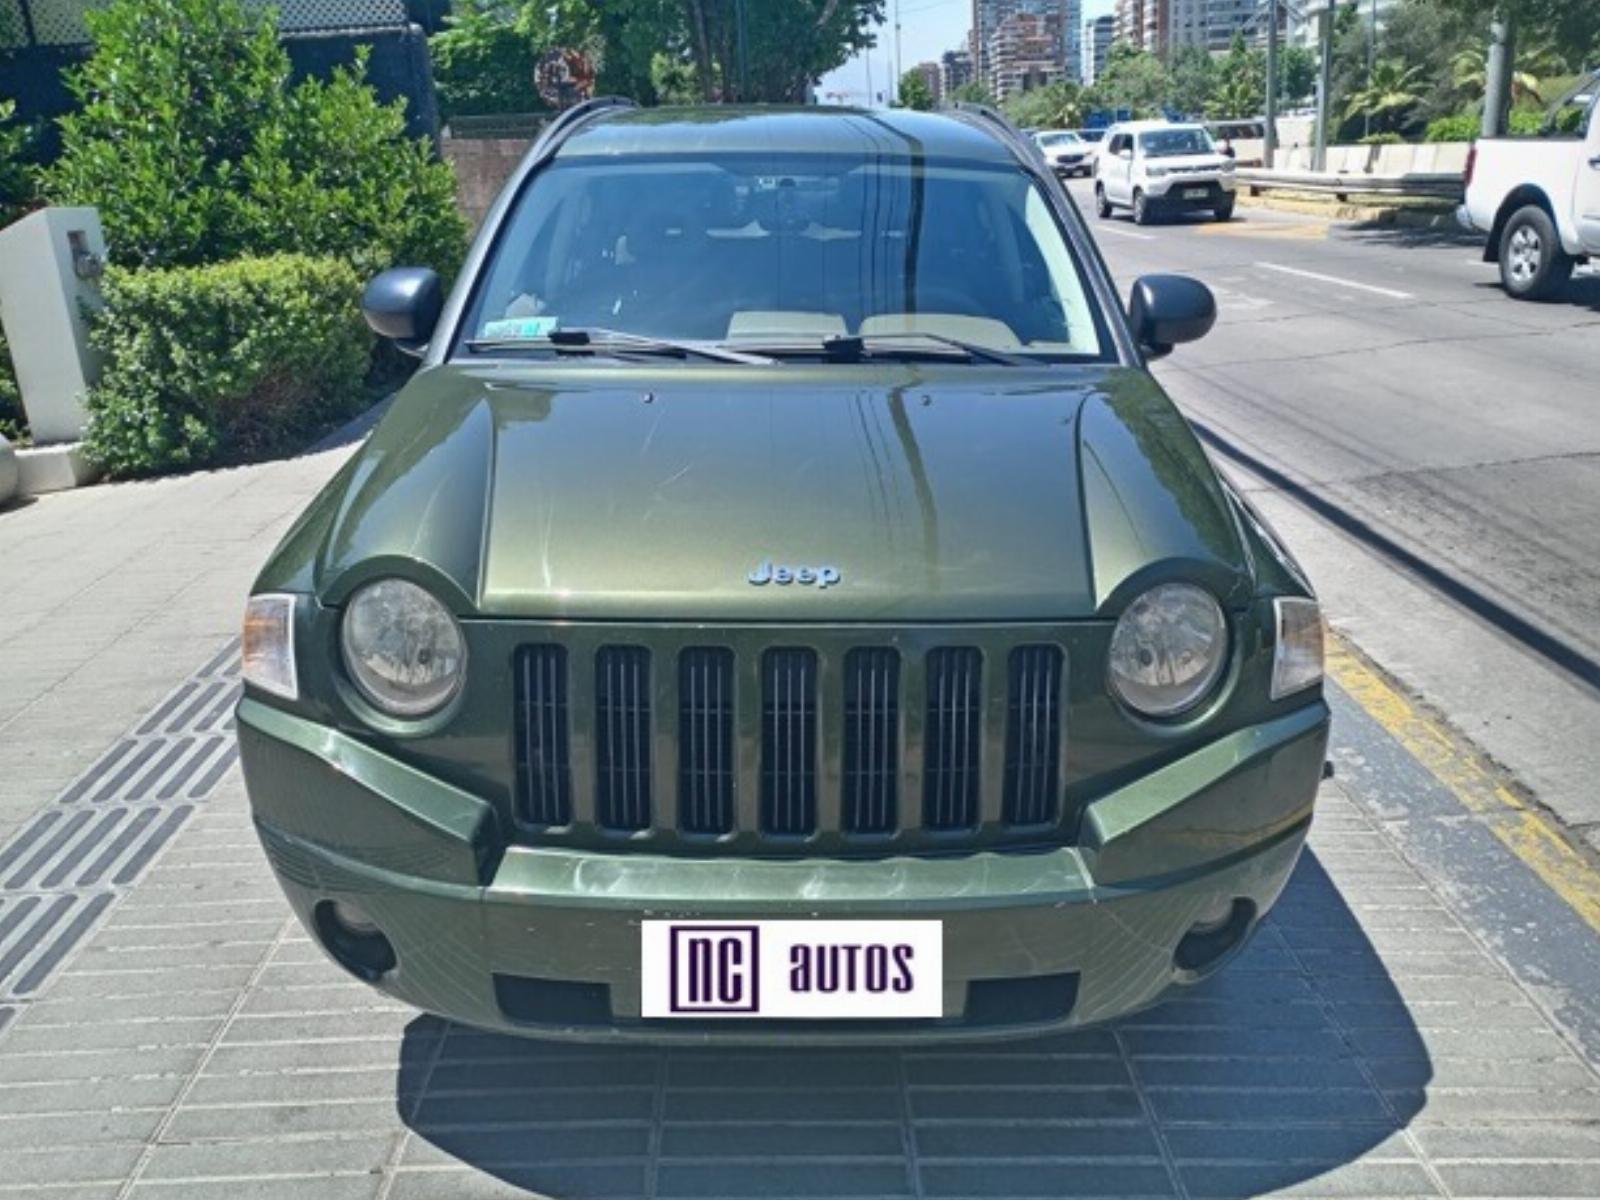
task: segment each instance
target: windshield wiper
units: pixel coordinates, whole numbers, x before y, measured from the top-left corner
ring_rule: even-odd
[[[1032,359],[978,344],[936,333],[917,331],[903,331],[856,335],[839,335],[823,339],[822,348],[829,356],[849,359],[870,356],[872,343],[888,341],[918,341],[929,342],[962,353],[972,360],[1010,366],[1032,365]]]
[[[482,338],[469,340],[464,344],[474,353],[527,350],[552,350],[558,353],[603,351],[610,350],[635,354],[654,354],[749,365],[769,365],[773,360],[759,355],[746,353],[713,343],[667,339],[597,327],[554,329],[546,336],[538,338]]]

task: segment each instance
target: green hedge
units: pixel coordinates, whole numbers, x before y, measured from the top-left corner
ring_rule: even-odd
[[[13,366],[4,334],[0,331],[0,434],[14,443],[27,435],[27,425]]]
[[[372,342],[358,309],[362,283],[352,266],[339,260],[282,255],[199,267],[108,271],[102,284],[106,306],[94,324],[93,339],[106,356],[101,383],[90,393],[87,450],[111,474],[129,476],[222,464],[299,447],[313,433],[357,412],[365,397],[364,383]]]

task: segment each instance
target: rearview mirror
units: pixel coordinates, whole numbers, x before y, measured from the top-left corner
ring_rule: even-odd
[[[436,272],[426,268],[394,268],[381,273],[368,284],[363,297],[363,314],[369,326],[378,336],[393,340],[400,350],[420,356],[433,332],[443,306],[442,284]]]
[[[1136,280],[1131,291],[1128,313],[1130,327],[1135,339],[1149,358],[1169,353],[1176,344],[1193,341],[1205,336],[1214,325],[1217,313],[1215,298],[1206,285],[1185,275],[1145,275]]]

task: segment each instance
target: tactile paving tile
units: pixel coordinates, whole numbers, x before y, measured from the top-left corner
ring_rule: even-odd
[[[121,891],[131,887],[237,759],[231,712],[239,696],[239,646],[236,638],[169,694],[130,733],[119,739],[62,792],[56,802],[35,816],[0,849],[0,1031],[9,1022],[7,1001],[24,1000],[35,994]]]

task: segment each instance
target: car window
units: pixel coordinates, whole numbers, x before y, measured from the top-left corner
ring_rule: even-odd
[[[492,251],[463,325],[465,338],[547,337],[554,328],[597,327],[641,336],[718,342],[812,340],[832,334],[884,332],[943,334],[988,347],[1041,355],[1102,358],[1110,351],[1078,262],[1037,182],[1016,166],[802,154],[788,156],[685,153],[642,159],[557,158],[526,185]]]
[[[1140,135],[1139,141],[1142,152],[1149,157],[1168,157],[1186,155],[1209,154],[1214,152],[1214,145],[1210,136],[1203,128],[1184,128],[1153,130]]]

